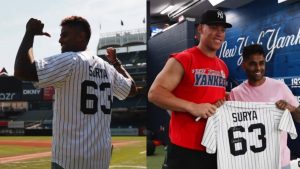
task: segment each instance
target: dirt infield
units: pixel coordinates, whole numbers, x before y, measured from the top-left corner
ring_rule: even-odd
[[[51,141],[45,140],[35,141],[31,141],[25,140],[27,141],[17,140],[0,140],[0,145],[13,145],[33,147],[51,147]],[[140,143],[142,141],[113,141],[112,143],[113,145],[118,147],[119,146],[124,146],[132,144]]]
[[[30,141],[26,140],[27,141],[17,140],[0,140],[0,145],[14,145],[30,147],[51,147],[51,141],[45,140],[34,141]],[[0,164],[8,163],[13,162],[24,160],[27,160],[36,158],[47,157],[51,156],[51,152],[41,152],[43,153],[38,153],[21,155],[17,156],[7,157],[0,158]],[[112,143],[114,147],[119,147],[140,143],[143,141],[114,141]]]
[[[24,140],[25,141],[19,140],[0,140],[0,145],[16,145],[20,146],[33,147],[51,147],[51,140],[42,140],[36,141],[38,140],[34,141]]]
[[[0,158],[0,164],[8,163],[13,162],[19,161],[32,159],[37,158],[47,157],[51,156],[51,152],[42,152],[44,153],[39,153],[29,154],[17,156],[9,157]]]
[[[143,141],[113,141],[112,143],[114,147],[118,147],[130,145],[140,143]]]

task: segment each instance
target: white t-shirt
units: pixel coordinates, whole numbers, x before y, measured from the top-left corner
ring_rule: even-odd
[[[280,130],[287,131],[294,140],[297,136],[296,130],[291,116],[289,112],[277,109],[274,103],[250,102],[238,102],[228,101],[218,109],[214,116],[210,117],[207,122],[204,135],[201,145],[205,146],[208,153],[215,153],[217,150],[218,169],[280,169]]]

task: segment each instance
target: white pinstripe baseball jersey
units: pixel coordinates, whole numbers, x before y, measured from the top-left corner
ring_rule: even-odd
[[[215,153],[217,149],[218,169],[280,169],[280,130],[287,131],[294,140],[297,136],[296,130],[291,116],[289,112],[277,109],[274,103],[242,102],[227,101],[224,105],[217,110],[216,114],[208,119],[205,130],[204,136],[202,141],[202,145],[205,146],[208,153]]]
[[[115,95],[118,99],[123,99],[127,97],[130,91],[131,85],[131,80],[125,78],[120,74],[109,64],[98,57],[85,52],[67,52],[37,61],[36,64],[39,82],[36,84],[40,87],[55,86],[55,95],[53,125],[52,154],[52,161],[67,169],[108,169],[111,155],[111,137],[110,133],[111,111],[111,104]]]

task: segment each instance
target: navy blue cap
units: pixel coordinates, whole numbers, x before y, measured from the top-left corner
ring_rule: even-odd
[[[202,15],[200,23],[203,24],[212,25],[221,24],[225,26],[225,28],[231,28],[232,26],[231,24],[226,22],[226,17],[223,11],[216,9],[212,9],[208,10]]]

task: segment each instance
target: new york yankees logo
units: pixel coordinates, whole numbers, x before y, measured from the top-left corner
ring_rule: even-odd
[[[219,11],[217,13],[217,17],[221,19],[223,19],[223,14],[224,16],[223,12]]]

